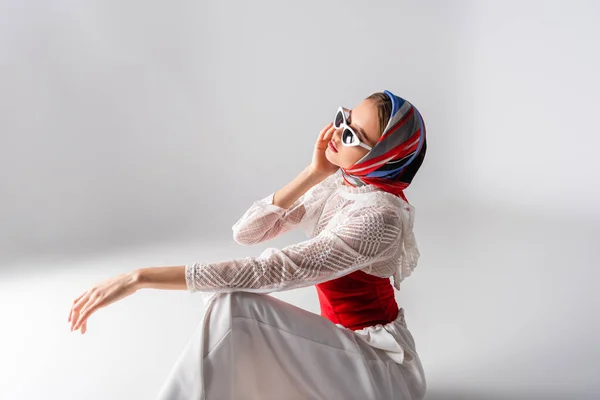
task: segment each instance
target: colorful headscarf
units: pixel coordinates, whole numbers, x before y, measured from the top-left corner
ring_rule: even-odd
[[[426,150],[426,130],[424,122],[418,110],[409,102],[395,95],[385,89],[384,93],[391,99],[392,109],[389,121],[377,143],[368,153],[349,168],[341,168],[344,179],[351,185],[355,187],[371,184],[396,195],[408,202],[403,192],[409,185],[423,161]]]

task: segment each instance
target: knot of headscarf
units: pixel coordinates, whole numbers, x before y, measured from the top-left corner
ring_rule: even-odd
[[[357,187],[371,184],[400,197],[408,202],[403,192],[409,185],[416,171],[422,163],[426,148],[426,130],[424,122],[418,110],[408,101],[395,95],[385,89],[384,93],[391,99],[392,107],[391,113],[388,123],[375,146],[364,156],[349,168],[341,168],[344,179],[351,185]],[[414,165],[412,170],[408,172],[410,164]]]

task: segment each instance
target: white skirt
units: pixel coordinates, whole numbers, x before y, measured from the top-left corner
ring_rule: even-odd
[[[425,398],[426,384],[423,368],[415,347],[415,342],[405,323],[403,308],[399,309],[398,319],[388,324],[353,331],[340,326],[319,315],[300,308],[269,295],[237,291],[229,293],[213,293],[202,320],[171,371],[159,394],[158,400],[289,400],[382,399],[415,400]],[[368,344],[376,332],[392,331],[402,344],[402,363],[395,362],[386,351]]]

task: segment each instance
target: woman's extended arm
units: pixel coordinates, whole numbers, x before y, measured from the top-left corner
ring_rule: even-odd
[[[402,220],[395,207],[373,204],[350,211],[335,224],[329,224],[322,229],[318,235],[308,240],[287,246],[281,249],[272,247],[265,249],[258,257],[246,257],[219,262],[186,264],[186,278],[189,291],[218,292],[246,291],[260,293],[266,293],[310,286],[346,275],[360,269],[382,276],[391,276],[397,269],[399,243],[402,238]]]

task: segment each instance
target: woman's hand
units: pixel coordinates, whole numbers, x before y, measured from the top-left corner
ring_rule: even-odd
[[[339,168],[339,166],[332,164],[326,157],[325,152],[335,130],[331,121],[328,125],[323,128],[319,135],[314,148],[313,158],[310,167],[314,172],[326,176],[334,174]]]
[[[136,272],[121,274],[97,285],[85,292],[74,300],[69,316],[68,322],[71,322],[71,331],[81,328],[81,334],[85,333],[87,329],[87,320],[91,314],[97,310],[134,293],[138,290]]]

